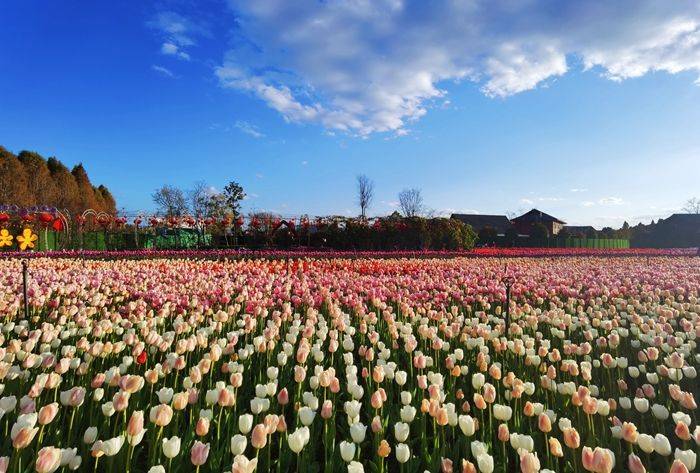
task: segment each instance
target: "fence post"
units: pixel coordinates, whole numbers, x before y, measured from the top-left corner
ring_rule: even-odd
[[[21,265],[22,263],[23,283],[23,296],[25,320],[29,320],[28,292],[27,284],[28,278],[28,260],[22,260]]]

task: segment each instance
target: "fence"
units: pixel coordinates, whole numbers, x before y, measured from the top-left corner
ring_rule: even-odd
[[[568,238],[564,239],[556,238],[550,238],[542,240],[530,238],[524,238],[517,241],[514,246],[521,247],[530,247],[535,248],[539,247],[554,248],[577,248],[600,249],[626,249],[630,248],[630,242],[626,239],[587,238]]]
[[[155,249],[192,249],[212,246],[213,239],[211,234],[203,234],[193,229],[164,229],[159,229],[154,233],[115,232],[111,231],[86,231],[70,235],[66,233],[41,229],[36,234],[38,238],[35,242],[34,249],[40,251],[73,250],[78,249],[93,251],[120,250]],[[16,249],[15,245],[0,250],[9,251]]]

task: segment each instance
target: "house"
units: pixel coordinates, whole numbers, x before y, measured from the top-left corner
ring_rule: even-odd
[[[532,209],[526,213],[513,219],[512,222],[519,234],[531,235],[535,226],[539,224],[543,224],[547,230],[550,236],[556,236],[567,223],[556,218],[537,209]]]
[[[512,226],[510,220],[504,215],[491,215],[469,214],[452,214],[450,218],[460,221],[463,223],[471,226],[474,232],[478,233],[485,228],[491,228],[495,230],[498,236],[503,237]]]
[[[677,214],[672,215],[665,219],[659,219],[655,224],[653,221],[648,225],[639,224],[631,229],[632,233],[631,238],[633,247],[664,247],[668,248],[677,247],[700,247],[700,214]]]
[[[595,228],[591,226],[580,226],[566,225],[563,229],[569,236],[577,238],[596,238],[597,232]]]

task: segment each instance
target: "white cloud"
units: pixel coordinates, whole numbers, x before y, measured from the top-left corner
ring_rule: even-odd
[[[573,188],[569,190],[571,191],[569,192],[577,193],[586,192],[589,190],[586,188]]]
[[[443,85],[461,81],[475,82],[488,96],[505,97],[545,85],[570,70],[572,63],[582,63],[585,69],[599,69],[607,79],[622,80],[659,70],[673,74],[684,71],[700,72],[700,1],[682,0],[663,2],[656,0],[574,0],[559,3],[503,0],[484,2],[441,0],[428,3],[421,0],[365,0],[345,1],[227,0],[237,19],[231,48],[216,72],[222,86],[254,94],[290,122],[315,122],[330,131],[340,131],[355,135],[402,131],[434,106],[439,108],[447,99]],[[187,26],[178,21],[165,21],[170,36],[189,38]]]
[[[520,203],[527,205],[533,205],[534,203],[534,201],[528,198],[521,198],[520,201]]]
[[[175,77],[174,73],[168,69],[164,67],[157,65],[152,65],[152,69],[162,75],[168,77]]]
[[[596,205],[607,206],[619,206],[627,203],[623,199],[619,197],[610,196],[601,198],[597,201],[584,201],[580,204],[585,207],[592,207]]]
[[[255,138],[262,138],[266,135],[259,131],[257,127],[245,121],[238,120],[233,126],[238,129],[242,132]]]
[[[176,57],[185,60],[190,60],[190,54],[183,49],[196,45],[196,36],[209,36],[209,31],[207,27],[175,12],[169,11],[160,11],[152,20],[148,22],[148,26],[156,30],[163,41],[160,51],[162,54]]]
[[[559,197],[537,197],[537,201],[540,202],[559,202],[564,200],[563,198]]]
[[[622,198],[616,197],[605,197],[600,199],[599,198],[598,203],[601,205],[620,205],[624,204],[624,200]]]
[[[190,58],[189,54],[183,51],[181,51],[177,45],[169,42],[165,42],[161,47],[161,53],[165,55],[173,55],[185,60],[189,60]]]
[[[478,214],[482,213],[475,209],[465,209],[447,208],[443,208],[445,209],[438,210],[434,212],[436,216],[443,217],[449,217],[453,214]]]

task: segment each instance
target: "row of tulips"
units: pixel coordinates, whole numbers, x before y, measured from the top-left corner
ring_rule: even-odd
[[[576,248],[476,248],[468,250],[423,250],[361,251],[301,248],[293,250],[259,249],[255,250],[242,248],[236,249],[170,250],[147,249],[141,250],[69,250],[26,252],[22,251],[4,251],[0,253],[0,258],[76,258],[109,259],[120,258],[131,259],[154,258],[202,258],[206,259],[227,258],[322,258],[419,258],[486,257],[509,258],[538,257],[583,257],[587,256],[610,257],[623,257],[696,256],[700,255],[700,248],[638,248],[616,249]]]
[[[28,318],[24,318],[20,261],[6,260],[0,268],[0,425],[6,439],[0,446],[0,471],[49,473],[57,471],[158,472],[346,471],[585,472],[608,473],[614,471],[683,473],[695,470],[700,439],[697,412],[700,318],[700,260],[689,258],[640,258],[610,259],[576,257],[549,259],[514,258],[394,259],[248,259],[217,261],[199,259],[91,260],[38,258],[31,263]],[[503,276],[514,280],[507,306]]]

